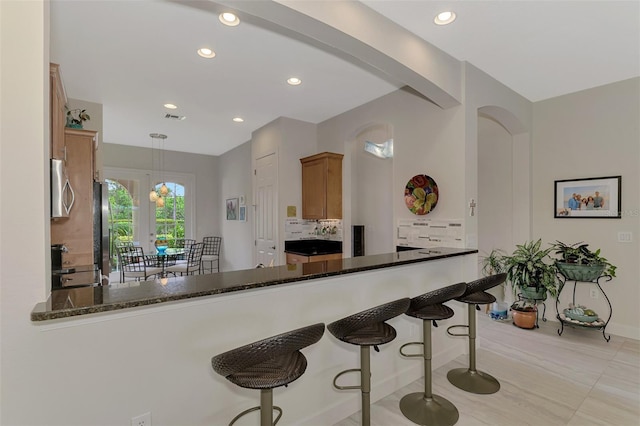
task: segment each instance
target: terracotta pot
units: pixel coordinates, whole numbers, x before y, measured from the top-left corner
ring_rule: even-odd
[[[512,310],[512,314],[513,322],[517,327],[528,329],[532,329],[535,327],[536,317],[536,312],[534,311],[527,312]]]

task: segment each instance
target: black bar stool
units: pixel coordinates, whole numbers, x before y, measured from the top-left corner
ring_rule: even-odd
[[[336,338],[347,343],[360,346],[360,368],[345,370],[336,375],[333,381],[333,386],[338,390],[355,389],[360,389],[362,398],[362,425],[366,426],[370,425],[370,400],[371,382],[370,359],[370,347],[379,352],[378,346],[390,342],[396,338],[396,330],[384,322],[404,313],[409,306],[410,298],[403,298],[349,316],[330,324],[326,327]],[[340,386],[336,383],[339,377],[347,373],[360,371],[360,386]]]
[[[431,367],[432,353],[431,335],[432,331],[430,320],[435,328],[437,325],[436,320],[448,319],[454,315],[454,311],[443,303],[460,296],[464,293],[467,287],[466,283],[461,282],[413,298],[406,315],[423,320],[423,342],[411,342],[400,346],[400,354],[405,357],[424,357],[424,392],[411,393],[403,397],[400,402],[401,412],[411,421],[420,425],[453,425],[458,421],[459,415],[457,408],[448,400],[432,393],[432,371]],[[413,345],[423,345],[423,354],[407,354],[403,352],[404,348]]]
[[[480,311],[479,304],[489,304],[496,301],[495,297],[485,291],[504,282],[506,278],[506,274],[502,273],[482,278],[474,281],[467,284],[467,288],[464,294],[455,300],[468,304],[468,309],[469,325],[455,325],[448,328],[447,333],[453,336],[464,336],[469,338],[469,368],[459,368],[448,371],[447,377],[450,383],[459,388],[468,392],[479,394],[491,394],[497,392],[500,388],[500,383],[492,376],[476,369],[476,316],[473,308]],[[450,330],[458,327],[463,327],[468,329],[468,333],[452,333]]]
[[[233,418],[229,425],[233,425],[239,418],[250,412],[260,410],[260,426],[272,426],[276,424],[282,415],[282,408],[273,405],[273,388],[289,384],[301,376],[306,370],[307,362],[300,350],[319,341],[324,332],[324,323],[318,323],[261,340],[229,351],[218,355],[212,358],[212,368],[219,374],[238,386],[251,389],[261,389],[260,406],[247,409]],[[277,419],[273,422],[273,410],[278,411]]]

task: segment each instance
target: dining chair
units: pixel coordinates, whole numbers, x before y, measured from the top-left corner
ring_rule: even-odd
[[[132,242],[117,242],[115,245],[115,250],[117,258],[117,265],[119,272],[120,283],[124,283],[124,277],[123,260],[121,254],[123,252],[128,252],[130,247],[134,246]]]
[[[183,261],[186,260],[188,252],[191,246],[196,243],[195,239],[180,238],[175,240],[175,248],[180,248],[185,250],[184,254],[179,254],[176,259],[179,261]]]
[[[215,237],[211,236],[209,237],[204,237],[203,240],[204,247],[200,269],[200,273],[204,273],[208,270],[205,267],[205,262],[210,264],[209,272],[213,273],[214,267],[213,265],[215,261],[216,267],[215,265],[216,272],[220,272],[219,263],[221,247],[221,237]]]
[[[195,272],[200,270],[203,253],[204,243],[194,243],[188,252],[187,259],[186,263],[176,263],[175,265],[167,267],[164,271],[172,273],[176,276],[178,272],[181,275],[193,275]]]
[[[123,246],[118,248],[118,255],[121,260],[123,281],[127,278],[135,278],[136,281],[140,281],[141,277],[145,280],[152,276],[162,273],[163,269],[157,266],[146,256],[145,256],[143,248],[138,246]]]

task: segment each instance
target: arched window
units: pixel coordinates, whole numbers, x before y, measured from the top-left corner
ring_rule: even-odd
[[[167,240],[170,247],[175,246],[176,239],[185,239],[185,189],[184,185],[173,182],[166,182],[165,184],[170,191],[164,197],[164,207],[156,207],[155,221],[156,227],[156,237],[159,238],[163,237]],[[162,183],[156,184],[156,191],[159,191]]]
[[[109,240],[112,266],[117,267],[116,245],[127,243],[133,243],[135,239],[135,223],[134,218],[135,212],[134,203],[134,199],[131,194],[133,182],[126,180],[120,180],[104,179],[108,188],[109,208],[108,220],[109,222]]]

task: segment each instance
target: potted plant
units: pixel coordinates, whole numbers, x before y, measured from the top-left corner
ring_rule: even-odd
[[[507,274],[507,280],[511,285],[516,296],[520,292],[523,298],[531,300],[545,300],[548,294],[555,297],[557,293],[558,281],[556,274],[557,270],[555,264],[551,262],[549,254],[553,248],[541,249],[542,239],[536,241],[526,242],[521,245],[517,245],[515,250],[512,254],[503,257],[504,266],[504,270]]]
[[[489,254],[481,258],[482,268],[482,272],[484,276],[489,276],[500,273],[504,272],[504,259],[506,254],[503,250],[499,249],[493,249]]]
[[[66,119],[66,127],[72,128],[76,128],[83,129],[83,122],[90,120],[90,116],[87,114],[85,109],[78,109],[68,110],[67,108]]]
[[[531,301],[524,299],[526,300],[519,300],[513,303],[510,308],[514,325],[515,325],[521,328],[530,329],[534,328],[536,324],[537,312],[537,307],[535,303]]]
[[[487,255],[482,257],[481,260],[482,269],[481,271],[483,276],[487,277],[504,272],[504,257],[506,253],[500,249],[494,249]],[[489,314],[492,319],[498,319],[502,320],[507,318],[507,304],[496,301],[490,305],[486,305],[486,313]]]
[[[603,274],[615,277],[616,266],[612,265],[608,260],[600,255],[600,248],[593,252],[588,248],[588,244],[582,242],[569,245],[558,241],[552,246],[559,258],[555,262],[557,269],[567,280],[584,281],[593,281]]]

